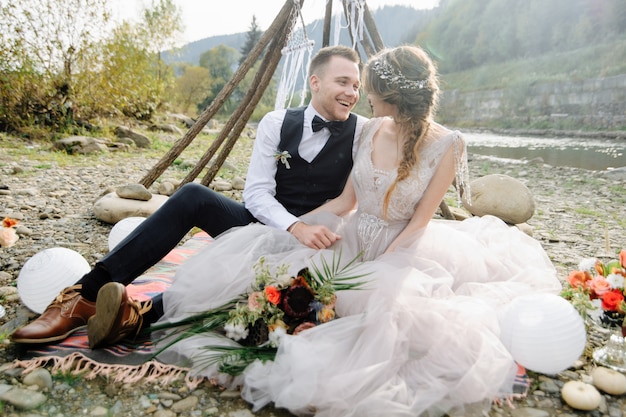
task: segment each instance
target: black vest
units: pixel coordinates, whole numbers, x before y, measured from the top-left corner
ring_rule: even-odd
[[[353,165],[352,151],[357,119],[356,115],[351,113],[347,121],[348,125],[341,136],[331,136],[320,152],[310,163],[299,156],[298,148],[302,138],[304,121],[304,108],[287,110],[281,129],[281,137],[278,152],[287,151],[292,157],[288,159],[290,170],[279,160],[277,164],[276,181],[276,199],[292,214],[299,216],[318,207],[330,199],[337,197],[343,189]]]

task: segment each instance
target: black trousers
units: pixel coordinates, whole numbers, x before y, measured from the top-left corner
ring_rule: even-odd
[[[233,200],[202,185],[195,183],[187,183],[178,190],[156,211],[140,224],[110,252],[98,262],[108,271],[111,280],[127,285],[168,254],[193,227],[199,227],[210,235],[215,236],[233,227],[246,225],[257,221],[242,203]],[[153,300],[155,313],[162,316],[162,305],[161,296]],[[78,283],[89,285],[83,277]]]

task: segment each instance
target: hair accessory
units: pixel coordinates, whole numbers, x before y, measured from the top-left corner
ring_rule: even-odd
[[[391,86],[395,86],[401,89],[423,89],[427,84],[428,80],[419,80],[415,81],[407,79],[399,70],[396,71],[391,65],[384,61],[375,61],[371,67],[378,77],[387,82]]]

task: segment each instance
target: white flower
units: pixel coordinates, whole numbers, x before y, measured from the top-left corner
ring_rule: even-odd
[[[248,335],[249,331],[248,331],[247,327],[240,323],[236,324],[232,322],[228,322],[224,327],[225,332],[227,337],[232,339],[236,341],[238,340],[245,339]]]
[[[273,330],[269,332],[269,341],[272,347],[278,347],[280,344],[283,337],[287,334],[286,329],[281,326],[276,326]]]
[[[599,321],[603,313],[602,304],[602,300],[600,299],[593,299],[592,301],[591,299],[591,304],[596,308],[592,310],[588,308],[587,312],[590,318],[591,318],[595,321]]]
[[[290,285],[292,278],[293,277],[289,274],[283,274],[276,276],[275,282],[277,286],[281,287],[286,287]]]
[[[594,258],[584,258],[586,259],[582,259],[579,263],[578,268],[581,271],[587,271],[594,272],[595,270],[595,265],[598,259]]]
[[[291,157],[290,153],[286,150],[282,151],[278,150],[274,153],[274,158],[278,161],[279,161],[285,165],[286,169],[290,169],[290,165],[288,161],[288,158],[292,158]]]
[[[611,288],[618,288],[623,289],[624,287],[624,277],[618,274],[609,274],[606,278],[607,282],[610,284]]]

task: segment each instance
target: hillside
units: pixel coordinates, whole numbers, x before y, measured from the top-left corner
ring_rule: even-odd
[[[431,14],[427,11],[404,6],[386,6],[371,11],[379,32],[382,38],[387,46],[396,46],[403,43],[410,43],[415,39],[420,27],[424,27]],[[235,34],[209,37],[185,45],[178,51],[168,51],[163,54],[163,59],[170,64],[179,63],[185,63],[197,65],[201,54],[221,44],[231,47],[239,51],[245,42],[246,36],[245,32]],[[309,38],[315,41],[315,51],[321,47],[323,34],[323,20],[319,19],[306,26],[306,32]],[[351,42],[348,32],[344,29],[340,36],[340,43],[348,46]],[[260,28],[263,30],[268,28]]]
[[[426,49],[438,64],[444,97],[439,114],[443,120],[462,126],[485,127],[582,129],[621,130],[626,128],[623,111],[626,88],[618,79],[626,73],[626,3],[622,0],[552,0],[547,3],[543,0],[441,0],[439,7],[431,10],[419,10],[402,6],[386,7],[371,11],[377,27],[387,47],[407,43],[416,43]],[[223,42],[239,51],[245,40],[245,33],[223,37],[208,38],[185,46],[176,57],[169,56],[173,61],[196,64],[201,53]],[[307,26],[307,32],[318,48],[322,42],[322,21],[318,20]],[[347,31],[342,31],[341,44],[351,45]]]

